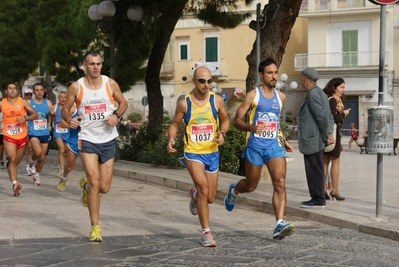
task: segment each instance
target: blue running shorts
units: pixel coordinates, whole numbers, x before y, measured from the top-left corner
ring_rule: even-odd
[[[250,147],[246,147],[242,155],[242,158],[244,158],[248,160],[248,162],[255,166],[260,166],[267,163],[268,160],[274,158],[285,158],[286,154],[285,149],[281,147],[268,149],[263,149]]]
[[[80,152],[83,153],[93,153],[98,155],[100,163],[104,163],[112,158],[114,158],[117,143],[116,139],[114,139],[110,141],[105,143],[92,143],[88,141],[84,140],[79,140],[80,143],[81,141],[81,147]]]
[[[219,151],[216,152],[208,154],[195,154],[187,152],[184,152],[184,155],[185,159],[202,163],[205,167],[205,172],[210,173],[214,173],[218,171],[219,167]]]

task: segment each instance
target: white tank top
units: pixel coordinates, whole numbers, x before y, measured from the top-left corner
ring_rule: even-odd
[[[108,78],[107,76],[102,76],[102,86],[97,89],[89,89],[85,86],[83,78],[78,79],[79,87],[79,92],[76,100],[76,104],[78,111],[78,115],[82,117],[80,124],[81,129],[78,136],[79,140],[85,140],[94,143],[105,143],[115,139],[118,135],[116,127],[111,127],[105,124],[104,119],[113,114],[116,109],[115,102]]]

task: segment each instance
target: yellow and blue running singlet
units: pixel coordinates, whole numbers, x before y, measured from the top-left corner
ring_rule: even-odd
[[[202,107],[198,107],[191,99],[189,94],[185,96],[187,108],[184,119],[185,125],[184,147],[184,151],[189,153],[202,154],[212,153],[218,151],[218,145],[216,142],[216,136],[218,125],[218,114],[215,105],[215,95],[213,92],[209,92],[209,97],[207,103]]]

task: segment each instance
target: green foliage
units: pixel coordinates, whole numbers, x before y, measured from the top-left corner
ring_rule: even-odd
[[[223,11],[219,11],[217,5],[209,5],[207,9],[203,9],[198,11],[197,17],[201,20],[214,26],[219,26],[225,29],[231,29],[236,27],[244,20],[250,17],[252,15],[249,13],[245,13],[243,14],[237,13],[233,10]]]
[[[42,16],[37,22],[36,34],[37,48],[42,54],[42,61],[47,73],[55,76],[55,81],[64,84],[76,80],[85,74],[80,67],[85,52],[90,46],[97,43],[92,41],[99,37],[95,26],[88,17],[87,12],[88,8],[91,3],[91,0],[74,0],[64,1],[61,3],[57,0],[38,0],[36,12],[40,13],[44,10],[52,15],[50,16]]]
[[[36,45],[35,38],[35,22],[40,19],[31,13],[36,4],[36,1],[24,0],[2,0],[0,6],[0,63],[0,83],[2,87],[7,83],[11,81],[18,82],[22,82],[29,77],[29,73],[33,72],[37,68],[40,57],[39,52],[35,49]]]
[[[179,129],[176,138],[176,142],[174,146],[177,152],[173,154],[168,154],[166,150],[168,142],[168,136],[164,133],[160,134],[158,137],[149,135],[146,127],[141,127],[138,131],[136,135],[132,137],[130,145],[126,145],[122,151],[122,159],[150,164],[153,166],[164,166],[168,168],[175,168],[182,167],[178,159],[178,158],[183,156],[183,150],[184,146],[183,142],[184,132],[184,125],[183,123],[179,125]],[[220,171],[235,174],[243,174],[243,160],[240,159],[245,146],[245,132],[238,130],[232,126],[226,136],[225,143],[219,147],[220,151],[220,163],[219,167]]]
[[[141,114],[135,112],[131,112],[133,113],[128,114],[127,118],[133,123],[142,122],[142,118]]]
[[[222,146],[219,147],[220,153],[220,163],[219,165],[220,171],[235,174],[242,174],[241,171],[244,167],[243,165],[242,167],[243,161],[241,158],[242,153],[245,147],[245,132],[237,129],[235,127],[231,127],[229,131],[227,132],[225,142]]]

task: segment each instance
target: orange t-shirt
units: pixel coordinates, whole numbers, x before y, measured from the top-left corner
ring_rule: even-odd
[[[2,103],[3,123],[3,135],[16,140],[26,138],[27,134],[27,129],[26,122],[21,122],[23,123],[18,122],[17,117],[20,116],[25,117],[27,114],[25,109],[23,105],[22,98],[19,96],[14,104],[10,104],[7,98],[2,99]]]

